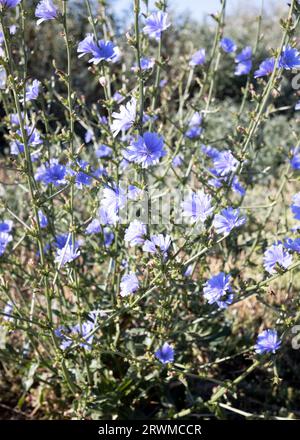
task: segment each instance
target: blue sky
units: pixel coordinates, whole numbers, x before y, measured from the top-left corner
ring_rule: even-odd
[[[219,8],[220,4],[220,0],[169,0],[168,5],[178,13],[189,11],[193,17],[200,20],[206,15],[210,13],[216,12]],[[239,5],[245,6],[245,5],[251,9],[256,8],[260,8],[263,0],[227,0],[227,11],[237,10]],[[113,0],[114,8],[119,11],[121,10],[128,11],[128,9],[132,4],[132,0]],[[264,6],[278,5],[288,3],[284,0],[264,0]],[[153,8],[154,2],[150,0],[149,2]]]

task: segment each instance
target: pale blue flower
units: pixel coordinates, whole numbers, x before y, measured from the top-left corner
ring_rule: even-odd
[[[0,90],[4,90],[6,88],[7,78],[6,70],[1,66],[0,67]]]
[[[210,305],[215,303],[221,308],[225,308],[232,303],[233,299],[232,289],[230,285],[231,276],[227,275],[223,272],[221,272],[216,275],[211,277],[205,284],[203,290],[205,299],[207,300]]]
[[[11,301],[8,301],[5,306],[3,311],[5,315],[3,316],[3,320],[7,322],[12,321],[13,321],[14,318],[11,315],[13,311],[13,305]]]
[[[129,274],[123,275],[120,285],[121,290],[120,291],[120,295],[123,297],[129,296],[137,291],[139,287],[139,282],[137,276],[132,272]]]
[[[133,220],[130,224],[126,230],[124,240],[130,244],[130,246],[141,245],[144,243],[146,234],[147,234],[147,229],[146,225],[141,222],[137,220]]]
[[[203,65],[205,62],[206,58],[206,54],[205,49],[201,49],[199,50],[193,54],[189,63],[190,66],[194,67],[199,65]]]
[[[274,354],[279,348],[281,344],[281,342],[279,338],[278,337],[277,331],[272,329],[267,329],[258,335],[255,347],[254,348],[257,354],[273,353]]]
[[[246,217],[240,215],[240,209],[234,209],[231,207],[222,210],[220,214],[216,214],[213,222],[213,226],[215,227],[217,233],[225,236],[229,235],[232,229],[239,227],[246,222]]]
[[[88,129],[85,134],[85,143],[87,143],[87,144],[91,142],[94,136],[94,133],[92,129]]]
[[[185,136],[190,139],[194,139],[199,137],[201,134],[203,130],[201,127],[197,126],[192,126],[185,132]]]
[[[228,150],[220,152],[217,156],[214,157],[213,162],[214,168],[219,176],[225,176],[233,172],[238,168],[239,162],[232,154],[229,150]]]
[[[134,185],[129,185],[128,188],[128,198],[131,200],[136,201],[141,198],[143,194],[143,190]]]
[[[86,229],[85,232],[87,234],[93,234],[100,233],[101,231],[101,224],[99,219],[93,219],[89,224]]]
[[[46,228],[48,225],[48,221],[47,216],[42,212],[44,211],[40,210],[39,209],[38,214],[40,225],[41,228]]]
[[[113,152],[112,148],[104,144],[100,144],[96,151],[96,157],[98,158],[102,158],[111,157]]]
[[[210,195],[206,194],[201,190],[196,193],[192,192],[192,193],[182,204],[183,212],[183,216],[189,217],[192,223],[197,223],[195,222],[201,221],[203,224],[209,216],[210,217],[213,213],[214,208],[211,203],[212,199]]]
[[[283,244],[279,243],[280,244],[275,244],[270,247],[265,251],[264,256],[264,267],[267,272],[271,274],[276,273],[276,267],[277,265],[286,269],[292,264],[293,257],[288,251],[284,249]]]
[[[165,31],[170,25],[170,23],[168,19],[168,14],[162,11],[158,11],[153,13],[148,17],[146,18],[145,22],[145,26],[143,29],[144,33],[157,40],[159,40],[163,31]]]
[[[50,20],[56,19],[58,16],[58,9],[55,5],[52,0],[43,0],[38,3],[38,4],[35,11],[35,16],[40,19],[37,21],[37,25],[38,25],[45,21]]]
[[[38,98],[40,86],[42,84],[36,79],[34,79],[32,83],[33,84],[29,84],[26,86],[25,101],[27,102],[32,100],[36,100]]]
[[[151,236],[150,240],[146,240],[144,243],[143,247],[143,251],[155,254],[157,254],[161,253],[165,259],[167,256],[168,250],[171,244],[171,237],[168,235],[164,236],[163,234],[157,234],[159,235],[155,235]]]
[[[180,154],[179,154],[175,156],[172,161],[172,165],[177,168],[178,167],[180,167],[183,163],[183,156]]]
[[[144,57],[140,59],[140,63],[141,69],[142,71],[149,70],[153,68],[155,64],[155,60],[152,58],[146,58]],[[132,68],[131,70],[133,71],[137,71],[138,70],[138,66],[136,63]]]
[[[121,104],[119,113],[115,112],[112,113],[112,118],[113,116],[114,120],[111,126],[112,133],[115,138],[121,130],[127,130],[134,124],[136,116],[136,99],[132,98],[126,105],[122,105]]]
[[[59,265],[57,266],[62,267],[69,263],[73,261],[80,256],[80,251],[76,245],[77,243],[73,246],[71,237],[69,237],[69,239],[65,245],[62,249],[58,249],[56,253],[55,262]]]

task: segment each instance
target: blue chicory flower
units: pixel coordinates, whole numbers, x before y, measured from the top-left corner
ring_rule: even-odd
[[[41,0],[38,4],[36,8],[35,13],[36,18],[38,18],[37,25],[38,25],[45,21],[50,20],[56,19],[58,16],[58,9],[55,5],[52,0]]]
[[[291,167],[295,170],[300,170],[300,152],[299,147],[295,147],[297,148],[293,148],[291,152],[292,156],[292,158],[290,160]]]
[[[5,68],[4,69],[1,65],[0,70],[0,90],[4,90],[6,87],[7,80],[7,76]],[[0,57],[1,55],[1,46],[0,48]]]
[[[10,121],[11,125],[19,126],[20,124],[19,117],[17,113],[12,113],[10,116]],[[22,119],[24,119],[24,112],[22,112],[21,115]]]
[[[80,340],[79,345],[81,347],[83,347],[88,350],[92,349],[92,345],[94,334],[91,334],[95,327],[97,322],[97,318],[99,314],[99,311],[93,311],[88,314],[88,320],[79,324],[77,324],[69,329],[65,327],[61,326],[57,328],[54,332],[57,338],[61,340],[60,347],[62,350],[66,350],[68,348],[74,343]]]
[[[197,126],[192,126],[185,132],[185,136],[190,139],[194,139],[198,138],[201,134],[203,130],[201,127]]]
[[[42,84],[36,79],[34,79],[32,83],[33,84],[29,84],[26,86],[25,101],[27,102],[32,100],[36,100],[38,98],[40,86]]]
[[[225,236],[229,235],[231,231],[235,228],[239,227],[246,222],[246,217],[242,216],[240,217],[240,209],[233,209],[231,206],[222,210],[220,214],[215,215],[214,219],[213,224],[218,234],[222,234]]]
[[[300,220],[300,192],[293,196],[293,204],[291,205],[291,209],[295,219]]]
[[[7,322],[12,321],[13,321],[14,318],[11,315],[13,311],[13,305],[11,301],[8,301],[5,306],[3,311],[5,315],[3,316],[3,320]]]
[[[170,23],[168,19],[168,14],[165,12],[160,11],[156,11],[146,18],[145,23],[143,30],[145,34],[149,35],[150,38],[155,38],[153,39],[159,40],[163,31],[165,31],[170,25]]]
[[[246,75],[251,71],[252,67],[252,50],[249,46],[245,48],[236,56],[235,61],[237,64],[235,72],[236,77],[237,76]]]
[[[214,160],[215,159],[219,156],[220,152],[216,148],[209,146],[207,146],[203,144],[201,148],[202,152],[210,158]]]
[[[129,161],[139,164],[144,168],[148,168],[149,166],[157,164],[162,157],[166,154],[164,148],[164,139],[160,136],[155,133],[145,132],[142,136],[138,136],[137,140],[132,142],[123,153],[124,157]]]
[[[94,219],[90,222],[85,231],[85,234],[93,234],[100,233],[101,231],[101,225],[100,220],[96,218],[97,219]]]
[[[292,255],[288,251],[284,249],[283,244],[279,243],[273,245],[266,250],[264,254],[264,267],[267,272],[271,274],[276,273],[276,266],[278,265],[286,269],[292,264]]]
[[[179,154],[175,156],[172,161],[172,165],[177,168],[178,167],[180,167],[183,163],[183,156],[180,154]]]
[[[68,233],[64,233],[66,234],[62,234],[56,235],[54,243],[55,248],[59,249],[63,249],[64,248],[66,244],[70,242],[70,234]],[[75,240],[75,247],[79,247],[80,243],[80,242]]]
[[[40,136],[40,133],[36,128],[25,125],[25,129],[27,136],[27,143],[29,147],[35,147],[40,145],[44,143],[43,142]],[[20,153],[24,153],[24,146],[23,142],[18,139],[10,143],[10,150],[11,154],[16,155]],[[22,135],[21,130],[17,130],[17,134],[21,139]]]
[[[136,201],[142,197],[143,192],[144,191],[134,185],[129,185],[128,188],[128,198],[131,200]]]
[[[140,59],[140,66],[142,71],[149,70],[153,68],[155,64],[155,61],[152,57],[151,59],[143,57],[143,58]],[[133,71],[137,71],[138,70],[138,66],[136,63],[132,68],[131,70]]]
[[[272,329],[267,329],[258,335],[255,347],[254,347],[257,354],[273,353],[274,354],[279,348],[281,344],[281,342],[279,338],[278,337],[277,331]]]
[[[65,165],[59,163],[57,159],[51,159],[49,163],[40,165],[37,170],[35,174],[36,181],[40,181],[47,185],[52,184],[55,186],[63,185],[67,183],[66,179],[67,169]]]
[[[216,275],[211,277],[205,284],[203,290],[204,296],[208,303],[212,304],[216,303],[221,309],[225,308],[232,303],[233,299],[232,289],[230,283],[231,276],[227,275],[223,272],[221,272]]]
[[[188,265],[188,266],[184,272],[183,276],[184,275],[186,277],[190,277],[192,275],[193,271],[193,264],[192,264]]]
[[[87,143],[87,144],[91,142],[94,136],[94,133],[92,129],[88,129],[85,134],[84,140],[85,138],[85,143]]]
[[[74,247],[71,241],[71,238],[69,238],[68,241],[62,249],[57,249],[55,260],[56,263],[58,264],[59,268],[64,266],[68,263],[69,263],[73,261],[80,256],[80,252],[75,243]]]
[[[96,157],[99,158],[111,157],[113,152],[112,148],[104,144],[100,144],[96,151]]]
[[[206,54],[205,49],[201,49],[199,50],[193,54],[189,63],[189,65],[193,67],[197,66],[202,65],[205,63],[206,58]]]
[[[99,64],[102,61],[113,62],[113,63],[117,62],[120,58],[120,52],[118,48],[110,41],[100,40],[96,43],[92,34],[89,34],[79,43],[77,51],[80,55],[78,56],[79,58],[87,54],[93,55],[89,62],[95,65]]]
[[[232,154],[229,150],[225,150],[225,151],[220,152],[214,157],[213,161],[214,169],[216,172],[218,176],[225,176],[233,172],[238,168],[239,162]]]
[[[140,245],[144,244],[146,234],[147,234],[147,226],[138,220],[133,220],[130,224],[126,230],[124,240],[130,244],[130,246]]]
[[[229,53],[235,52],[237,48],[237,47],[234,41],[231,39],[227,37],[221,38],[220,45],[224,52]]]
[[[203,224],[209,216],[210,217],[213,213],[214,208],[211,203],[211,195],[206,194],[202,191],[198,191],[197,193],[192,192],[187,199],[182,202],[183,214],[184,217],[189,217],[191,222],[194,223],[201,221]]]
[[[11,232],[13,226],[13,222],[10,220],[6,220],[2,222],[0,222],[0,232],[4,232],[8,233]]]
[[[292,46],[288,46],[284,47],[281,55],[279,59],[279,64],[278,62],[279,67],[284,69],[286,70],[299,69],[300,67],[300,56],[299,51],[295,48],[290,47]]]
[[[67,169],[67,174],[71,176],[75,176],[75,182],[77,189],[81,189],[85,186],[89,186],[91,185],[93,181],[93,177],[89,174],[85,173],[84,170],[88,171],[88,169],[89,163],[85,161],[79,160],[78,159],[75,165],[74,163],[74,166],[78,165],[81,169],[78,171],[74,171],[72,168],[72,163]]]
[[[139,286],[139,282],[137,276],[132,271],[131,273],[123,275],[120,285],[121,290],[120,291],[120,295],[123,297],[128,296],[134,293],[138,290]]]
[[[107,228],[106,226],[104,229],[103,227],[103,239],[105,247],[110,247],[114,240],[114,233]]]
[[[119,186],[119,187],[115,186],[114,188],[108,187],[110,188],[104,188],[102,197],[100,205],[100,209],[99,216],[102,224],[116,224],[119,218],[118,215],[120,209],[124,208],[127,201],[127,198],[125,190]]]
[[[112,98],[115,102],[119,103],[123,101],[124,100],[124,96],[117,91],[113,94]]]
[[[259,67],[259,69],[254,72],[254,78],[257,78],[265,76],[272,74],[273,71],[275,66],[275,58],[273,57],[269,58],[268,58],[261,63]]]
[[[201,125],[203,118],[201,113],[199,112],[194,112],[193,116],[191,118],[188,123],[189,127],[197,126]]]
[[[300,238],[294,238],[296,239],[288,238],[284,241],[284,247],[289,250],[292,251],[299,253],[300,253]]]
[[[43,210],[39,210],[38,213],[38,215],[41,229],[42,228],[46,228],[48,225],[48,220],[46,216],[42,211]]]
[[[12,241],[12,235],[7,232],[0,232],[0,255],[1,257],[4,253],[7,247],[8,243]]]
[[[162,345],[162,347],[158,349],[155,353],[156,358],[163,364],[166,364],[174,361],[174,351],[173,347],[166,342]]]
[[[159,235],[155,235],[151,236],[150,240],[146,240],[144,243],[143,247],[143,251],[155,254],[160,253],[163,255],[164,259],[168,257],[167,256],[168,250],[171,244],[171,238],[169,235],[157,234]]]

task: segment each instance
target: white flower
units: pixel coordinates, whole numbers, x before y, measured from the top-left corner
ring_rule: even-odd
[[[4,68],[0,67],[0,89],[2,90],[6,88],[6,83],[7,79],[6,70]]]
[[[113,136],[116,137],[121,130],[126,130],[130,128],[133,124],[135,120],[136,116],[136,100],[137,99],[133,98],[125,105],[127,106],[121,104],[119,113],[116,112],[112,113],[112,117],[115,119],[112,124],[111,127],[112,133],[113,131]]]

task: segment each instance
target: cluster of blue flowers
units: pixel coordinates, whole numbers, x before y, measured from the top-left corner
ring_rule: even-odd
[[[52,232],[52,240],[43,241],[45,254],[54,256],[55,267],[58,272],[66,266],[73,269],[83,261],[86,242],[101,243],[104,254],[110,256],[110,271],[119,257],[117,245],[122,241],[130,248],[137,247],[141,257],[158,268],[168,269],[168,263],[178,264],[176,239],[165,230],[161,232],[151,231],[148,225],[137,219],[131,221],[123,230],[120,221],[121,211],[129,200],[134,203],[143,198],[147,190],[147,185],[143,179],[132,179],[126,187],[120,183],[120,176],[135,170],[138,176],[155,176],[160,183],[159,164],[167,167],[170,162],[176,172],[185,165],[185,148],[193,147],[204,162],[208,164],[203,173],[207,178],[204,186],[199,188],[198,181],[181,204],[182,214],[193,227],[200,224],[202,234],[199,239],[214,244],[225,243],[230,233],[234,236],[247,221],[240,204],[218,197],[222,190],[241,202],[246,195],[246,191],[238,176],[244,161],[236,151],[202,144],[206,131],[206,111],[193,106],[180,126],[182,147],[170,159],[170,154],[174,149],[162,127],[163,121],[155,107],[143,108],[142,95],[144,82],[139,92],[137,87],[128,92],[121,88],[110,91],[104,116],[95,110],[98,120],[90,126],[79,119],[75,121],[84,128],[84,143],[79,149],[80,153],[58,157],[45,157],[42,151],[47,138],[36,126],[36,121],[26,109],[32,109],[41,99],[43,85],[39,80],[33,79],[26,82],[18,99],[22,112],[10,114],[10,154],[22,159],[28,146],[34,173],[30,178],[43,194],[36,205],[40,234],[44,238],[53,226],[43,203],[53,198],[53,190],[59,192],[71,187],[72,198],[77,190],[101,188],[102,194],[98,205],[91,190],[93,210],[92,216],[73,229],[75,223],[73,216],[69,233]],[[116,68],[122,56],[120,47],[109,39],[98,39],[96,33],[88,35],[76,44],[78,58],[86,57],[91,70],[101,74],[99,82],[105,90],[107,79],[102,75],[106,68]],[[239,293],[234,271],[222,272],[205,274],[202,295],[206,303],[222,310],[233,304]],[[265,270],[265,277],[283,272],[293,265],[295,254],[300,254],[300,238],[293,235],[264,248],[262,266]],[[88,314],[87,319],[71,327],[59,326],[55,331],[61,350],[67,350],[76,344],[88,350],[92,349],[99,311],[93,311]],[[256,79],[271,75],[278,69],[289,71],[300,68],[300,53],[293,45],[286,45],[278,55],[264,59],[252,75]],[[237,44],[230,38],[224,37],[219,40],[219,52],[230,59],[235,66],[234,75],[239,76],[251,74],[254,64],[252,47],[247,46],[239,50]],[[143,274],[138,265],[133,266],[129,258],[122,262],[118,284],[118,292],[124,303],[130,304],[131,298],[143,291]],[[163,34],[171,25],[168,14],[160,10],[147,15],[144,19],[143,34],[157,45]],[[258,354],[275,353],[282,343],[275,329],[268,329],[259,334],[254,350]],[[37,25],[52,20],[63,21],[59,7],[51,0],[40,0],[35,9]],[[161,60],[138,54],[138,60],[131,68],[132,73],[142,79],[149,76],[161,64]],[[187,67],[193,75],[199,67],[200,72],[208,63],[205,49],[201,48],[190,56]],[[11,233],[13,224],[7,220],[0,223],[0,257],[4,254],[13,238]],[[153,354],[163,364],[174,362],[175,349],[165,341]],[[290,151],[290,165],[293,170],[300,170],[300,154],[298,145]],[[300,220],[300,192],[293,196],[291,211],[296,220]],[[97,167],[80,158],[81,151],[92,147]],[[2,10],[15,8],[22,0],[0,0]],[[0,67],[0,90],[5,89],[7,82],[7,72]],[[184,271],[181,266],[181,276],[193,278],[194,268],[190,264]],[[158,92],[166,86],[167,81],[158,75],[156,84]],[[0,56],[2,57],[4,35],[0,32]],[[11,313],[13,305],[9,303],[6,307],[6,316]],[[118,169],[115,176],[112,171],[112,163]],[[180,185],[186,181],[179,176]],[[78,234],[84,234],[84,243]],[[100,130],[101,138],[98,143],[98,134]],[[76,61],[81,65],[85,61]],[[109,249],[115,243],[114,250]],[[296,110],[300,108],[297,102]]]

